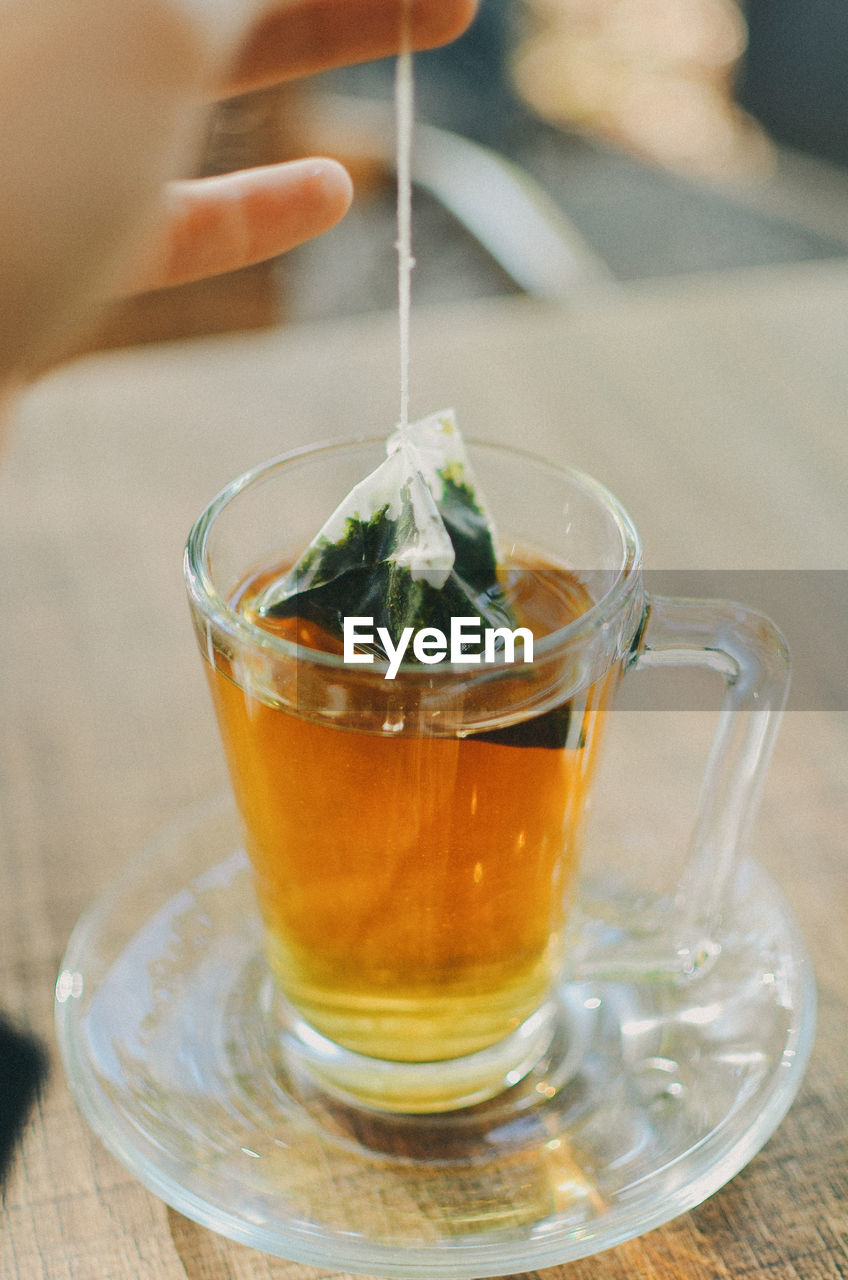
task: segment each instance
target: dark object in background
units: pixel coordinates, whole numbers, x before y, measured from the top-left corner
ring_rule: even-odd
[[[738,85],[738,101],[764,125],[776,140],[791,147],[842,164],[848,164],[848,11],[845,0],[747,0],[745,14],[749,29],[749,41]]]
[[[0,1185],[4,1180],[12,1161],[14,1151],[31,1108],[46,1077],[47,1067],[46,1057],[40,1045],[31,1037],[12,1027],[7,1020],[0,1016]]]

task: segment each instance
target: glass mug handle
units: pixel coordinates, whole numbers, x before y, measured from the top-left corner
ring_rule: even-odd
[[[659,667],[701,667],[721,673],[726,685],[702,784],[693,834],[685,866],[674,891],[647,911],[631,911],[618,918],[585,922],[576,967],[579,975],[667,977],[692,975],[704,969],[719,952],[722,915],[733,886],[742,844],[753,818],[789,688],[790,658],[785,637],[766,615],[733,602],[648,595],[642,626],[626,664],[627,672]]]

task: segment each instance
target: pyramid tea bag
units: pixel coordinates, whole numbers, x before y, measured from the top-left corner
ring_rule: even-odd
[[[499,581],[493,526],[480,497],[453,411],[442,411],[394,432],[387,441],[387,459],[349,492],[287,575],[267,588],[259,604],[260,615],[278,618],[296,616],[315,622],[326,632],[341,639],[345,617],[372,617],[376,635],[382,626],[396,645],[405,628],[436,627],[448,633],[452,617],[479,617],[483,629],[516,625]],[[365,646],[379,658],[390,657],[376,638],[373,646]]]

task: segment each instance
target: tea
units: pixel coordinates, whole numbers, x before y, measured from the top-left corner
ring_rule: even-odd
[[[479,730],[441,728],[438,715],[427,718],[434,677],[402,668],[388,695],[383,679],[338,666],[321,676],[323,708],[318,714],[302,671],[289,690],[269,690],[216,649],[210,683],[255,874],[271,965],[284,995],[306,1021],[337,1044],[367,1055],[401,1062],[431,1062],[480,1050],[510,1033],[541,1004],[562,959],[562,931],[574,884],[584,804],[605,693],[604,682],[582,693],[579,700],[516,720],[514,711],[528,702],[528,672],[498,679],[496,696],[501,721]],[[540,636],[585,611],[592,602],[577,579],[560,571],[515,569],[510,590],[524,622]],[[278,567],[244,581],[232,605],[269,632],[322,652],[338,652],[340,645],[303,619],[259,619],[250,606]],[[480,722],[479,708],[467,697],[460,719]]]

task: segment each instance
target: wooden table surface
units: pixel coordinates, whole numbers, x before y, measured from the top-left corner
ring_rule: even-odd
[[[54,1048],[51,996],[60,958],[77,915],[145,841],[192,803],[224,785],[224,769],[183,597],[180,556],[187,529],[202,506],[232,475],[288,446],[364,430],[386,431],[397,416],[397,350],[394,317],[378,316],[350,322],[98,355],[56,373],[30,392],[20,407],[0,474],[0,1010],[41,1037],[50,1052],[51,1075],[10,1170],[0,1213],[0,1277],[72,1280],[314,1280],[334,1274],[265,1256],[195,1226],[150,1195],[92,1137],[73,1107]],[[848,264],[820,264],[632,286],[560,313],[517,299],[414,315],[412,408],[421,413],[453,404],[468,435],[508,440],[591,471],[618,493],[642,529],[648,562],[661,569],[848,570]],[[829,613],[812,608],[804,622],[821,638],[831,669],[811,661],[801,702],[786,714],[751,845],[793,904],[815,962],[820,990],[819,1031],[810,1069],[790,1115],[752,1163],[707,1203],[660,1229],[597,1257],[544,1272],[552,1280],[833,1280],[848,1274],[848,850],[848,721],[843,638]],[[657,765],[671,767],[671,786],[634,789],[614,752],[597,806],[609,821],[663,830],[658,844],[677,842],[703,758],[687,712],[662,729]]]

